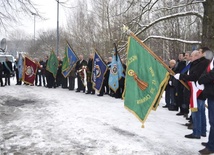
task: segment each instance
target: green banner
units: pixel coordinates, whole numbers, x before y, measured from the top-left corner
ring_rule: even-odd
[[[46,69],[53,74],[54,77],[56,78],[57,71],[59,62],[55,53],[53,52],[55,51],[51,51],[51,52],[50,56],[48,60]]]
[[[62,68],[62,72],[68,70],[69,66],[70,68],[69,60],[67,46],[65,49],[65,53],[64,54]]]
[[[143,123],[144,123],[150,111],[156,109],[159,103],[162,94],[169,78],[169,74],[162,64],[157,61],[150,53],[133,38],[129,37],[127,64],[125,83],[124,100],[125,107],[131,112]]]

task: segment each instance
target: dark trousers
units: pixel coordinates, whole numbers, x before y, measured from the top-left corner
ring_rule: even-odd
[[[210,134],[209,132],[208,142],[206,146],[209,150],[214,151],[214,98],[208,98],[208,115],[210,126]]]
[[[92,82],[87,82],[88,93],[95,93],[95,91],[92,86]]]
[[[165,93],[165,98],[166,106],[171,107],[175,107],[176,106],[175,99],[175,88],[168,85],[166,88]]]
[[[122,96],[124,89],[125,78],[123,76],[119,81],[119,87],[115,94],[115,98],[122,98]]]
[[[17,68],[16,73],[16,85],[21,85],[21,83],[22,83],[20,78],[19,77],[19,72]]]
[[[104,94],[109,94],[110,92],[109,91],[108,78],[105,77],[104,81],[103,82],[103,89],[105,90],[102,90],[106,93]]]
[[[55,87],[55,79],[52,73],[51,73],[47,71],[46,74],[47,83],[47,87],[50,88]]]
[[[8,85],[6,84],[10,85],[10,73],[6,73],[5,76],[5,85]]]
[[[38,73],[37,75],[36,73],[35,84],[36,85],[42,86],[42,82],[44,87],[46,85],[45,80],[45,75],[41,73]],[[38,83],[39,81],[39,85]]]
[[[62,80],[62,88],[67,88],[68,87],[67,84],[68,86],[67,77],[65,78],[63,75]]]
[[[179,81],[178,84],[176,88],[176,93],[175,102],[178,108],[179,106],[180,109],[180,113],[182,109],[182,107],[181,109],[183,102],[183,91],[184,87]]]
[[[188,114],[189,113],[189,109],[190,97],[190,91],[186,88],[184,86],[183,95],[183,102],[181,103],[180,110],[181,113]]]
[[[0,72],[0,83],[2,87],[3,85],[2,74]]]
[[[75,86],[75,77],[71,76],[69,76],[69,90],[74,90]]]
[[[103,96],[105,89],[104,85],[103,84],[99,93],[100,96]]]
[[[78,82],[78,86],[77,90],[81,91],[82,89],[84,93],[85,91],[85,86],[84,86],[80,76],[78,74],[77,78]]]

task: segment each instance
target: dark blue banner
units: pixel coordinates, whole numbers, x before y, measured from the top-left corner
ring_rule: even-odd
[[[94,57],[93,71],[91,72],[93,73],[92,78],[93,85],[94,89],[98,90],[99,92],[101,89],[103,84],[104,76],[107,70],[107,68],[106,64],[101,57],[97,52],[95,52]]]

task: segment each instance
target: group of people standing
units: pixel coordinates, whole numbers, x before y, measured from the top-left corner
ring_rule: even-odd
[[[93,54],[89,54],[89,56],[88,61],[84,60],[83,55],[79,55],[79,60],[76,64],[75,69],[77,77],[77,81],[78,86],[77,87],[76,92],[80,92],[83,91],[83,93],[88,94],[95,94],[95,90],[93,87],[92,79],[93,65],[94,62],[93,57],[94,57]],[[104,76],[104,78],[103,83],[98,95],[96,96],[102,96],[105,94],[107,94],[113,97],[117,98],[121,98],[124,90],[125,77],[123,77],[118,81],[119,83],[119,87],[115,93],[109,86],[109,80],[112,57],[109,57],[108,60],[105,61],[108,68]],[[123,59],[122,58],[123,72],[125,76],[125,72],[126,66]],[[84,82],[84,76],[86,76],[86,77]],[[87,90],[86,92],[86,88],[87,86]],[[85,70],[85,75],[84,73]]]
[[[0,86],[3,87],[8,85],[9,87],[10,85],[10,78],[13,73],[13,69],[12,62],[6,57],[4,62],[2,64],[0,61]],[[3,76],[4,74],[5,81],[3,84]]]
[[[207,136],[206,131],[207,133],[206,124],[205,102],[207,99],[208,105],[208,115],[210,126],[209,138],[207,143],[203,142],[201,144],[206,147],[198,152],[202,154],[209,154],[214,153],[214,92],[213,88],[214,84],[214,78],[213,57],[209,57],[211,52],[212,56],[213,55],[212,51],[208,47],[203,47],[199,49],[189,52],[179,54],[179,60],[176,62],[173,58],[169,63],[170,68],[177,74],[171,75],[169,82],[166,88],[166,104],[163,108],[167,108],[170,110],[176,111],[181,110],[175,115],[180,116],[184,116],[191,122],[186,124],[188,127],[188,129],[192,129],[192,133],[184,136],[186,138],[195,139],[199,139]],[[189,87],[189,89],[180,82],[181,80],[185,82]],[[189,110],[190,108],[191,114],[189,118]]]
[[[34,61],[38,66],[34,83],[35,86],[43,86],[47,88],[54,88],[61,87],[64,89],[74,90],[78,92],[82,92],[86,94],[96,94],[96,92],[94,88],[93,87],[92,76],[94,60],[93,61],[94,55],[90,52],[87,62],[84,58],[83,53],[78,56],[79,59],[76,64],[75,64],[67,77],[64,77],[62,73],[62,69],[63,63],[62,59],[58,56],[58,67],[56,77],[49,71],[46,68],[48,61],[48,56],[45,57],[44,60],[35,58]],[[105,62],[108,67],[108,68],[104,76],[104,78],[101,90],[97,92],[97,96],[102,96],[106,94],[116,98],[121,98],[124,90],[125,76],[119,79],[119,87],[115,93],[109,86],[108,80],[109,80],[112,57],[109,57]],[[20,85],[23,83],[20,77],[19,78],[18,60],[16,60],[14,66],[14,70],[16,74],[16,85]],[[125,72],[126,66],[123,59],[122,59],[124,71],[123,69],[124,76]],[[12,63],[11,63],[9,65],[12,71]],[[75,79],[77,79],[77,87],[75,84]],[[5,66],[4,69],[8,69]],[[2,81],[2,85],[4,86],[3,83]],[[78,88],[75,90],[76,87]]]

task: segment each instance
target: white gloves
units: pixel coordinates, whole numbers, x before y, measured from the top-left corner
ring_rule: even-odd
[[[172,86],[172,81],[169,81],[169,85]]]
[[[178,80],[179,80],[180,76],[180,74],[178,73],[174,75],[174,78]]]
[[[204,90],[204,84],[202,84],[200,85],[197,80],[196,85],[196,87],[200,90]]]

